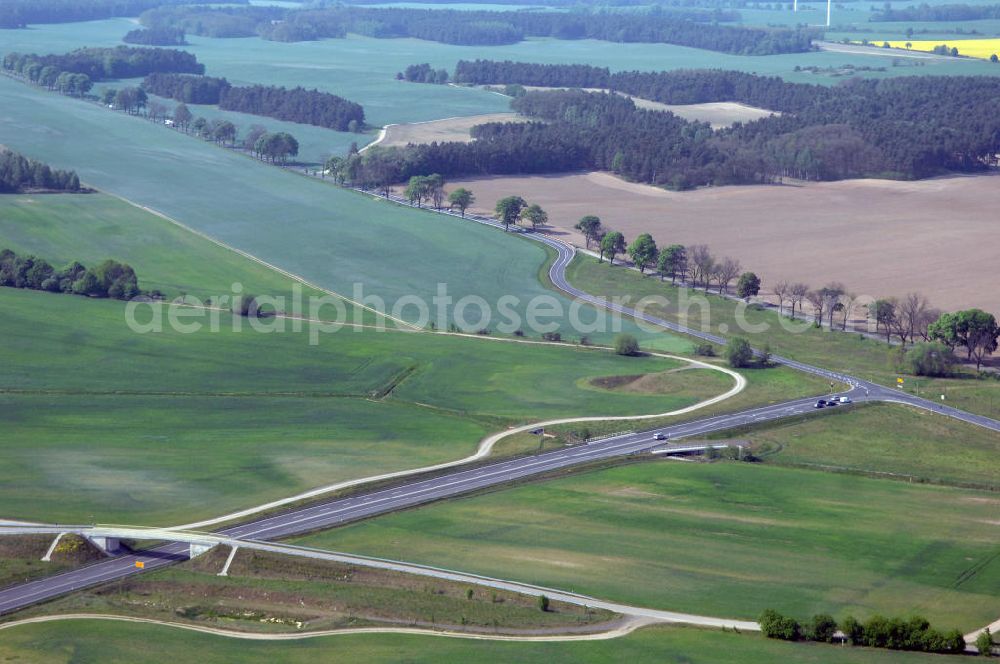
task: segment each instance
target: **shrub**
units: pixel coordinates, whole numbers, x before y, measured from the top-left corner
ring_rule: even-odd
[[[854,616],[849,616],[841,622],[841,630],[844,634],[848,642],[854,645],[859,645],[863,643],[864,637],[864,630],[862,625]]]
[[[636,338],[629,334],[620,334],[615,339],[615,343],[614,345],[616,354],[626,356],[633,356],[639,353],[639,344]]]
[[[957,361],[952,349],[940,342],[917,343],[905,353],[905,365],[909,372],[915,375],[937,377],[951,375],[953,367]]]
[[[791,641],[799,640],[801,634],[801,629],[799,623],[792,618],[784,616],[772,609],[766,609],[760,616],[758,620],[763,635],[769,638]]]
[[[837,630],[837,624],[833,617],[828,614],[815,614],[810,621],[806,632],[809,639],[815,641],[828,642],[832,642],[834,635]]]
[[[991,633],[988,627],[977,636],[975,643],[976,647],[981,655],[986,656],[990,656],[992,652],[993,642]]]
[[[695,354],[699,356],[710,357],[714,357],[716,353],[714,346],[710,343],[705,342],[697,344],[694,350]]]
[[[549,608],[550,602],[548,597],[544,595],[540,595],[538,598],[538,607],[540,611],[544,612],[548,612]]]
[[[725,356],[730,366],[734,368],[742,368],[750,366],[753,360],[753,354],[752,349],[748,340],[741,337],[734,337],[728,343],[725,350]]]

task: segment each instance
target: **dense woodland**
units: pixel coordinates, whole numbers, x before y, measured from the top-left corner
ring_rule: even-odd
[[[833,98],[837,93],[828,86],[789,83],[778,77],[767,77],[736,71],[714,70],[677,70],[661,72],[628,71],[611,73],[609,69],[585,65],[555,65],[502,61],[475,60],[457,62],[454,78],[455,83],[474,84],[516,84],[533,86],[605,88],[641,98],[668,104],[688,104],[727,101],[737,102],[783,112],[798,111]]]
[[[602,87],[665,103],[737,101],[783,112],[779,115],[715,131],[703,123],[687,122],[668,113],[638,109],[624,96],[567,91],[532,92],[511,101],[515,111],[544,122],[482,125],[473,129],[476,141],[470,144],[450,143],[408,147],[395,153],[401,178],[433,171],[447,176],[555,172],[585,169],[609,170],[633,180],[681,189],[711,184],[772,182],[784,176],[821,181],[866,176],[921,178],[949,171],[972,172],[993,165],[1000,146],[1000,120],[993,101],[1000,98],[1000,79],[989,77],[904,77],[880,80],[852,80],[835,87],[787,83],[777,78],[725,71],[626,72],[613,74],[604,69],[582,66],[535,65],[481,62],[459,63],[455,77],[463,82]]]
[[[224,78],[219,78],[186,74],[160,73],[154,73],[145,77],[141,87],[148,93],[186,103],[215,105],[219,104],[222,94],[231,87],[228,81]]]
[[[925,3],[906,7],[894,8],[887,4],[884,8],[873,13],[870,20],[881,22],[925,22],[948,21],[964,21],[994,19],[1000,18],[1000,5],[981,5],[953,4],[929,5]]]
[[[3,0],[0,4],[0,28],[22,28],[30,24],[64,23],[105,19],[115,17],[132,17],[152,8],[167,5],[187,4],[190,0]],[[248,0],[226,0],[234,4],[244,3]]]
[[[24,75],[34,82],[31,71],[51,68],[58,71],[85,75],[92,81],[111,79],[142,77],[155,72],[167,72],[203,74],[204,68],[192,53],[171,49],[118,46],[114,48],[83,48],[64,54],[37,55],[33,54],[7,53],[3,60],[3,69]]]
[[[222,109],[269,117],[277,119],[329,128],[341,131],[358,131],[364,128],[364,110],[360,105],[332,94],[298,87],[293,89],[273,86],[262,86],[232,87],[225,78],[170,74],[153,74],[144,79],[142,88],[150,93],[185,103],[216,104]]]
[[[288,11],[277,7],[264,7],[250,6],[241,8],[225,7],[215,7],[191,5],[184,7],[163,6],[143,12],[140,17],[140,22],[149,29],[172,28],[184,30],[187,34],[216,38],[235,38],[256,36],[258,26],[282,19]]]
[[[176,28],[168,28],[144,29],[140,28],[127,32],[122,39],[125,43],[150,46],[178,46],[187,44],[185,34],[183,30]]]
[[[816,33],[810,30],[747,27],[719,24],[739,20],[739,14],[731,11],[680,8],[638,13],[534,12],[463,11],[343,6],[329,8],[292,10],[272,7],[214,8],[194,6],[159,8],[142,13],[141,22],[149,28],[173,27],[194,34],[215,37],[238,37],[256,35],[278,41],[297,41],[342,37],[348,32],[379,38],[410,37],[459,45],[492,45],[517,43],[526,37],[550,37],[560,39],[596,39],[619,42],[668,43],[738,54],[768,54],[809,51]]]
[[[340,131],[358,131],[364,128],[364,110],[360,105],[332,94],[298,87],[293,89],[271,86],[232,87],[225,78],[170,74],[153,74],[145,78],[142,86],[147,92],[186,103],[207,104],[217,104],[221,109],[230,110],[334,129]]]
[[[260,115],[282,120],[314,125],[342,131],[360,131],[364,126],[364,111],[361,105],[332,94],[298,87],[291,89],[281,87],[256,85],[247,87],[231,87],[223,90],[218,104],[221,109]]]
[[[20,154],[0,147],[0,193],[17,193],[31,190],[38,191],[56,191],[77,192],[81,190],[79,179],[76,173],[72,171],[56,170],[41,162],[27,158]]]

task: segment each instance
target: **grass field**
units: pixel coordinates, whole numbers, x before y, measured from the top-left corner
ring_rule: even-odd
[[[402,573],[239,549],[225,577],[218,576],[230,552],[229,547],[221,547],[176,566],[85,591],[19,613],[19,617],[73,613],[96,613],[135,616],[245,632],[290,633],[376,625],[422,625],[490,633],[524,630],[557,631],[604,629],[619,617],[612,613],[553,601],[548,612],[541,612],[533,596]]]
[[[694,304],[688,309],[678,308],[679,290],[651,276],[643,277],[633,270],[609,268],[607,263],[599,264],[596,259],[580,255],[570,266],[567,273],[571,283],[588,292],[610,296],[632,295],[634,301],[642,297],[654,295],[669,298],[668,306],[650,306],[648,311],[671,320],[677,320],[697,329],[704,326],[703,313],[709,315],[708,328],[715,332],[740,334],[739,330],[747,329],[756,331],[741,333],[758,346],[769,344],[773,353],[832,369],[848,372],[859,377],[889,385],[896,385],[897,374],[888,367],[888,348],[884,342],[859,335],[821,330],[797,321],[791,329],[784,328],[776,311],[746,308],[742,315],[744,323],[737,317],[738,306],[736,302],[693,290],[692,297],[706,297],[707,308]],[[944,394],[946,403],[969,411],[995,416],[1000,402],[1000,380],[978,379],[967,373],[958,378],[936,379],[905,377],[904,389],[937,400]]]
[[[743,372],[749,386],[742,392],[721,403],[678,417],[652,419],[641,422],[641,429],[650,429],[678,422],[709,417],[725,412],[732,412],[757,406],[776,403],[803,397],[824,395],[830,392],[829,383],[825,380],[783,367],[775,367],[764,369],[751,369]],[[568,442],[575,442],[595,436],[638,428],[639,424],[626,422],[605,421],[559,425],[548,427],[545,432],[554,436],[541,441],[534,436],[513,437],[502,442],[497,451],[530,451],[538,448],[541,442],[543,449],[551,449]]]
[[[682,662],[686,664],[771,664],[778,661],[806,664],[929,664],[964,660],[958,657],[810,644],[793,644],[765,639],[760,636],[681,628],[648,628],[617,640],[568,643],[511,643],[454,639],[430,636],[385,634],[339,636],[278,643],[244,641],[156,626],[83,620],[59,623],[27,625],[4,631],[0,646],[0,656],[29,664],[84,664],[93,662],[130,664],[154,651],[161,661],[194,660],[208,664],[225,662],[310,664],[317,661],[399,662],[401,658],[414,663],[443,664],[485,660],[556,664],[582,664],[624,661],[643,663]]]
[[[995,465],[1000,450],[1000,436],[988,430],[899,405],[875,404],[848,410],[830,411],[800,422],[790,422],[727,433],[725,437],[747,438],[754,443],[767,462],[837,468],[853,472],[894,475],[904,479],[965,486],[1000,488],[1000,473]]]
[[[1000,579],[996,494],[742,463],[692,464],[664,461],[608,469],[394,514],[303,539],[309,545],[431,564],[560,588],[639,605],[732,618],[753,618],[767,606],[801,617],[826,610],[837,616],[920,613],[943,626],[969,630],[995,620],[998,608],[994,591]]]
[[[122,303],[0,288],[0,304],[6,313],[0,326],[5,343],[0,348],[0,419],[5,422],[0,507],[3,516],[49,520],[159,523],[192,518],[282,497],[316,485],[458,458],[471,453],[482,436],[511,423],[578,414],[663,412],[729,389],[731,379],[715,372],[687,371],[671,374],[672,393],[638,394],[597,389],[590,378],[670,370],[682,365],[672,360],[625,358],[603,351],[546,347],[441,335],[344,331],[326,336],[317,347],[309,345],[307,333],[237,333],[222,319],[219,332],[134,334],[125,324]]]
[[[442,283],[455,303],[469,295],[482,297],[491,307],[493,325],[500,316],[498,304],[505,294],[519,298],[511,308],[524,321],[531,300],[537,296],[554,297],[537,279],[547,254],[541,246],[480,225],[382,202],[269,166],[134,117],[127,117],[100,107],[38,90],[2,77],[0,91],[4,122],[0,123],[0,142],[59,168],[75,168],[85,182],[157,210],[193,228],[327,288],[352,296],[381,298],[389,311],[405,297],[417,296],[430,306]],[[568,321],[569,300],[555,296],[563,314],[554,318],[568,338],[577,338]],[[658,333],[655,344],[662,349],[689,346],[673,337]],[[610,341],[614,333],[590,333],[592,340]],[[650,339],[630,324],[625,329]],[[585,306],[583,320],[592,320]],[[412,307],[402,314],[415,317]],[[477,319],[473,307],[468,319]]]
[[[131,264],[137,271],[140,289],[160,289],[168,298],[184,293],[205,297],[231,293],[234,282],[242,284],[245,293],[291,295],[291,279],[224,248],[215,245],[163,219],[106,194],[96,193],[73,195],[16,195],[0,196],[0,248],[9,248],[23,254],[34,254],[59,267],[76,259],[91,267],[105,258],[114,258]],[[312,291],[305,288],[307,297]]]

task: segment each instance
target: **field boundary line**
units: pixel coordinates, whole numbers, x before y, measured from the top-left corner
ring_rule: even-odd
[[[422,329],[417,326],[355,301],[335,291],[315,284],[301,276],[283,269],[252,254],[228,244],[201,231],[195,229],[166,214],[148,206],[143,205],[118,194],[101,190],[101,193],[111,196],[129,205],[154,215],[182,229],[214,244],[297,282],[304,286],[340,299],[353,305],[399,324],[415,330]]]

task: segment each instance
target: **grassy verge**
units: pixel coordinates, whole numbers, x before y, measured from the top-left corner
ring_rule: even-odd
[[[838,411],[831,411],[805,419],[725,432],[720,437],[737,437],[749,439],[767,463],[802,466],[896,478],[901,480],[1000,490],[1000,475],[997,471],[996,460],[1000,450],[1000,435],[982,428],[936,416],[932,413],[894,404],[872,404]]]
[[[115,614],[200,625],[247,632],[298,632],[370,625],[405,625],[493,633],[514,632],[557,633],[565,631],[590,630],[617,618],[615,614],[552,601],[548,611],[540,611],[536,597],[407,574],[242,549],[238,551],[226,577],[217,576],[230,552],[222,547],[186,563],[68,596],[17,615],[22,618],[30,615],[86,612]]]
[[[826,394],[829,390],[828,382],[819,378],[783,367],[775,367],[764,369],[751,369],[742,372],[749,384],[742,392],[722,402],[675,417],[656,418],[634,422],[609,420],[547,427],[545,432],[550,435],[540,441],[537,436],[522,435],[503,440],[496,448],[497,453],[528,453],[551,449],[590,438],[631,430],[650,429],[739,410],[781,402],[796,398]]]
[[[31,535],[29,536],[8,536],[0,537],[0,588],[29,581],[36,578],[63,571],[102,558],[102,554],[83,539],[73,535],[66,535],[62,537],[54,550],[50,561],[42,561],[54,538],[46,535]]]
[[[398,662],[404,655],[407,662],[435,664],[460,663],[472,661],[510,661],[552,664],[583,664],[622,661],[641,663],[683,662],[693,664],[771,664],[775,662],[795,662],[805,664],[927,664],[963,661],[959,656],[931,655],[819,644],[795,644],[765,639],[761,636],[675,627],[647,628],[617,640],[564,643],[520,643],[466,640],[428,636],[388,634],[335,636],[291,642],[255,642],[187,632],[160,626],[84,620],[67,622],[27,625],[5,631],[0,646],[0,656],[20,662],[130,664],[155,652],[159,661],[194,660],[208,664],[229,662],[309,664],[318,661]]]
[[[797,320],[793,325],[804,330],[795,332],[785,328],[778,313],[772,310],[747,307],[731,300],[697,291],[683,292],[654,276],[643,276],[631,270],[609,267],[588,256],[578,255],[568,269],[567,276],[574,285],[593,294],[612,296],[631,296],[633,303],[640,298],[653,296],[666,297],[671,304],[649,306],[647,312],[694,328],[725,335],[743,334],[757,347],[769,345],[772,352],[815,365],[844,372],[879,383],[895,386],[898,375],[888,365],[888,348],[885,343],[856,334],[833,332],[808,326]],[[905,378],[904,389],[937,400],[943,395],[950,405],[981,414],[995,415],[1000,404],[1000,380],[979,379],[967,371],[956,378],[942,379]],[[681,303],[685,298],[702,300],[707,306],[692,305],[686,309]],[[755,329],[763,331],[742,334],[741,329]],[[744,321],[754,327],[745,328]]]
[[[416,561],[558,587],[635,604],[712,615],[752,618],[768,606],[799,616],[824,611],[864,615],[924,613],[943,627],[973,628],[995,619],[996,604],[991,590],[1000,579],[995,520],[997,497],[974,491],[916,485],[757,464],[660,462],[617,467],[389,515],[303,539],[308,545]]]

